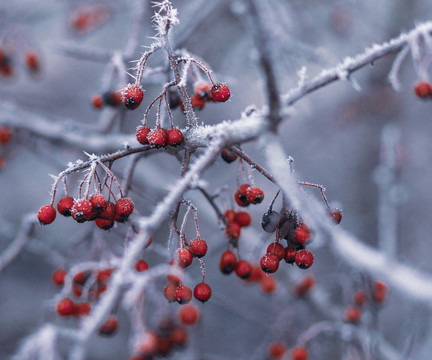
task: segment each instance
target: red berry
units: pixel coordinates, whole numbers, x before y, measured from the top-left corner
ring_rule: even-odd
[[[184,329],[178,328],[172,331],[170,335],[170,338],[173,344],[177,346],[183,346],[187,341],[188,336],[186,331]]]
[[[108,269],[104,269],[98,272],[97,277],[97,281],[100,283],[104,283],[108,282],[108,281],[111,276],[111,275],[114,270],[113,268],[106,268]]]
[[[223,274],[229,274],[233,272],[235,270],[237,262],[237,259],[235,255],[232,251],[228,250],[226,250],[222,255],[220,260],[219,267]]]
[[[195,95],[197,95],[202,98],[207,99],[211,99],[211,88],[210,84],[206,83],[200,85],[195,88]]]
[[[252,271],[250,276],[247,280],[247,282],[258,282],[262,280],[264,274],[260,266],[258,265],[251,265],[252,267]]]
[[[342,214],[341,210],[337,209],[330,209],[329,212],[329,214],[335,223],[338,224],[341,222],[342,218]]]
[[[73,281],[75,284],[84,285],[87,279],[88,279],[90,275],[91,274],[85,271],[81,271],[81,272],[76,273],[74,277],[73,276]]]
[[[194,297],[198,300],[204,303],[210,299],[212,293],[211,288],[208,284],[204,283],[199,283],[195,286],[194,291]]]
[[[193,256],[192,252],[188,249],[184,248],[181,248],[177,250],[177,263],[181,268],[185,268],[189,266],[191,264],[193,260]]]
[[[148,143],[153,146],[158,147],[162,147],[166,146],[168,138],[167,137],[167,133],[165,129],[159,128],[161,129],[154,129],[149,132],[147,136]]]
[[[149,133],[152,130],[148,127],[143,125],[138,127],[136,133],[136,137],[138,142],[143,145],[147,145],[149,143],[147,137]]]
[[[93,207],[93,211],[99,213],[103,211],[107,207],[108,203],[108,202],[103,195],[99,193],[100,194],[95,194],[91,196],[89,200]]]
[[[75,303],[69,298],[64,298],[57,303],[57,313],[61,316],[69,316],[74,314],[75,308]]]
[[[101,95],[97,94],[98,95],[94,95],[91,100],[92,106],[97,109],[101,109],[103,107],[104,103]]]
[[[358,323],[361,319],[362,312],[361,311],[358,307],[352,306],[347,308],[344,315],[344,319],[346,322],[353,323]]]
[[[108,91],[102,94],[102,99],[104,103],[105,104],[113,107],[123,103],[121,92],[118,92]]]
[[[285,251],[284,260],[288,263],[293,264],[295,261],[295,259],[297,252],[295,249],[287,247],[286,249],[285,247]]]
[[[86,302],[75,303],[75,307],[73,315],[78,317],[80,316],[87,315],[89,314],[91,310],[91,305]]]
[[[115,333],[118,328],[118,322],[117,318],[113,315],[112,315],[100,326],[99,331],[99,333],[100,335],[109,336]]]
[[[25,56],[25,61],[28,68],[30,70],[34,72],[35,72],[39,70],[39,61],[37,55],[33,52],[28,52]]]
[[[235,213],[236,214],[234,210],[230,209],[229,209],[225,211],[224,216],[224,217],[228,223],[234,222],[235,217]]]
[[[174,296],[176,301],[180,304],[185,304],[189,303],[192,297],[192,292],[190,288],[184,285],[180,285],[175,288],[175,294]]]
[[[308,358],[308,353],[306,349],[302,347],[297,347],[293,349],[292,354],[292,360],[307,360]]]
[[[56,285],[64,285],[65,275],[66,277],[66,271],[63,270],[63,269],[59,269],[55,271],[52,276],[52,282]]]
[[[168,130],[167,131],[167,142],[168,146],[177,146],[181,144],[184,140],[182,132],[177,128],[172,128]]]
[[[298,227],[295,232],[295,236],[298,242],[303,245],[304,244],[308,241],[311,236],[311,234],[307,226],[303,224]]]
[[[8,143],[9,142],[12,135],[10,131],[7,127],[2,126],[1,128],[0,126],[0,144],[3,145]]]
[[[264,293],[268,294],[273,293],[276,289],[276,283],[273,277],[274,276],[269,275],[267,276],[262,276],[260,283],[261,285],[261,289]],[[262,272],[260,269],[260,273],[262,274]]]
[[[94,213],[93,211],[93,207],[89,200],[85,199],[80,199],[82,200],[77,200],[74,204],[71,211],[72,216],[78,223],[82,223],[89,220],[93,218]]]
[[[258,187],[249,187],[247,190],[247,201],[252,204],[258,204],[262,202],[264,198],[264,194],[262,190]]]
[[[119,217],[120,221],[121,222],[125,222],[132,213],[134,209],[134,205],[131,199],[127,198],[121,198],[116,202],[115,207],[115,215]]]
[[[304,249],[299,251],[298,251],[295,257],[295,261],[298,267],[302,269],[307,269],[312,265],[314,261],[314,257],[312,253],[309,251]]]
[[[376,302],[381,303],[384,301],[387,295],[388,287],[386,284],[381,281],[375,281],[375,287],[373,295],[373,298]]]
[[[247,226],[251,224],[251,217],[249,213],[245,211],[242,211],[235,213],[234,221],[242,227],[243,227]]]
[[[274,242],[268,246],[266,253],[268,254],[272,254],[277,256],[279,260],[280,260],[284,259],[285,253],[285,248],[280,243]]]
[[[296,295],[300,297],[304,296],[312,289],[315,284],[315,279],[311,276],[306,276],[308,277],[303,278],[299,283],[295,285],[293,290]]]
[[[207,251],[207,244],[205,240],[198,238],[192,240],[189,244],[189,249],[194,257],[200,258],[206,255]]]
[[[145,271],[149,269],[149,267],[146,261],[142,260],[139,260],[135,263],[134,267],[136,271],[141,272]]]
[[[205,98],[200,97],[198,94],[195,94],[191,99],[192,108],[202,110],[204,107],[206,102]]]
[[[72,292],[74,296],[78,298],[81,297],[82,293],[82,286],[78,285],[74,285],[72,288]]]
[[[179,309],[178,315],[181,323],[184,325],[188,326],[196,324],[198,322],[200,315],[199,310],[193,305],[185,305]]]
[[[124,90],[123,95],[123,101],[126,107],[130,110],[136,109],[141,103],[143,99],[144,96],[143,91],[141,87],[134,85],[136,86],[130,86]]]
[[[97,218],[95,221],[96,225],[101,229],[104,230],[110,230],[114,225],[114,221],[113,219],[109,220],[110,219]]]
[[[246,279],[250,277],[252,272],[252,267],[249,262],[248,262],[244,260],[240,260],[236,265],[235,270],[236,275],[243,279]]]
[[[277,271],[279,266],[279,259],[276,255],[270,254],[266,254],[261,258],[260,263],[261,267],[264,272],[268,274],[269,273],[273,273]]]
[[[268,353],[271,359],[273,359],[278,360],[282,358],[286,351],[286,349],[284,345],[280,343],[272,343],[268,349]]]
[[[46,225],[50,224],[55,220],[56,216],[56,211],[53,206],[48,205],[40,208],[37,214],[37,217],[41,225]]]
[[[74,204],[74,200],[72,197],[68,196],[64,197],[65,198],[60,199],[57,205],[57,209],[60,214],[67,217],[71,216],[71,214],[72,208]]]
[[[164,291],[164,295],[166,299],[170,302],[176,301],[175,300],[175,291],[177,286],[172,283],[169,283],[165,286]]]
[[[244,207],[249,205],[250,203],[247,198],[247,193],[250,186],[249,184],[244,184],[240,186],[234,196],[234,198],[237,204],[240,206]]]
[[[214,84],[211,90],[211,97],[213,101],[220,102],[224,102],[228,100],[230,96],[230,92],[229,88],[226,84],[220,83]]]
[[[115,205],[111,202],[108,201],[106,206],[104,210],[103,210],[98,214],[98,218],[100,219],[109,220],[113,220],[115,216]]]
[[[354,301],[357,305],[362,306],[366,301],[366,297],[363,291],[360,290],[356,292],[354,296]]]
[[[240,237],[241,231],[241,227],[238,223],[234,222],[230,222],[226,228],[225,228],[227,233],[233,238],[236,239],[239,237]]]
[[[238,157],[238,156],[228,149],[226,148],[224,148],[221,153],[221,156],[224,161],[229,164],[235,161]]]
[[[414,89],[415,92],[418,97],[423,99],[427,97],[432,95],[432,89],[431,85],[427,82],[420,82],[418,83],[417,83]]]

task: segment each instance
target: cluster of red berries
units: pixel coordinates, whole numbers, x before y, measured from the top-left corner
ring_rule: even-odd
[[[188,248],[184,247],[180,248],[176,251],[175,259],[171,262],[184,269],[191,265],[194,257],[199,259],[205,256],[207,252],[207,245],[206,241],[198,237],[189,242]],[[183,284],[178,277],[171,274],[167,276],[168,283],[165,287],[164,291],[164,295],[167,300],[171,302],[175,301],[181,304],[185,304],[189,303],[192,297],[192,290],[187,286]],[[196,299],[204,303],[210,299],[211,295],[211,287],[203,281],[195,286],[193,294]]]
[[[160,147],[171,146],[175,147],[183,143],[184,139],[182,132],[177,128],[166,129],[164,128],[159,128],[151,129],[145,125],[142,125],[137,128],[136,135],[137,140],[140,144],[145,145],[150,145],[156,147]]]
[[[40,62],[39,57],[36,52],[37,51],[31,50],[27,50],[23,55],[23,62],[26,68],[31,75],[34,75],[38,73],[40,69]],[[12,53],[7,53],[2,49],[0,47],[0,74],[6,77],[13,75],[14,57]]]
[[[192,107],[195,109],[202,110],[204,107],[207,101],[218,102],[224,102],[228,100],[230,96],[230,89],[226,84],[222,83],[217,83],[212,86],[207,83],[196,86],[194,95],[192,96],[191,101]],[[184,112],[184,105],[180,101],[179,105]]]
[[[432,88],[430,83],[423,81],[418,83],[417,83],[414,88],[415,93],[419,98],[423,99],[432,98]]]
[[[133,354],[128,360],[151,360],[157,357],[167,357],[174,351],[183,349],[188,341],[189,334],[183,327],[176,325],[174,321],[165,321],[156,328],[156,330],[149,331],[139,339],[135,347]],[[192,319],[193,315],[189,313],[190,319]]]
[[[252,186],[248,184],[244,184],[239,187],[234,196],[235,201],[239,206],[244,207],[248,206],[251,204],[258,204],[262,202],[264,198],[264,194],[261,188]]]
[[[101,109],[105,106],[115,107],[121,105],[119,104],[123,104],[123,101],[121,92],[117,91],[107,91],[102,94],[97,94],[92,97],[91,102],[93,107],[97,109]]]
[[[224,214],[225,219],[228,224],[225,229],[227,234],[236,240],[240,236],[241,232],[241,228],[251,225],[251,217],[249,213],[245,211],[241,211],[237,212],[229,208]]]
[[[72,216],[73,219],[79,223],[95,220],[96,225],[101,229],[108,230],[113,226],[115,221],[122,223],[126,222],[134,209],[134,205],[131,199],[124,197],[119,199],[115,204],[106,199],[101,193],[92,195],[89,199],[75,199],[70,196],[63,197],[57,204],[57,209],[60,214],[66,217]],[[41,225],[46,225],[52,223],[56,217],[56,209],[51,205],[41,206],[38,212],[37,217]]]
[[[283,344],[279,342],[274,342],[269,346],[268,351],[268,355],[271,360],[278,360],[284,358],[286,358],[285,355],[287,351],[286,346]],[[307,360],[308,358],[308,354],[307,350],[303,347],[295,347],[292,351],[291,355],[291,359],[294,360]]]

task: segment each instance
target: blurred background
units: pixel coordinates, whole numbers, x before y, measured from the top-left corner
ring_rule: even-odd
[[[155,32],[150,21],[153,11],[145,0],[122,1],[42,1],[18,0],[0,4],[0,46],[9,59],[9,71],[2,68],[0,79],[0,119],[15,119],[20,125],[12,129],[12,140],[0,148],[3,163],[0,172],[0,246],[3,250],[17,234],[24,215],[34,213],[49,201],[52,182],[48,174],[57,174],[67,167],[68,162],[86,158],[85,151],[99,155],[124,148],[122,142],[113,140],[98,151],[89,145],[93,134],[124,134],[131,147],[140,146],[133,136],[146,108],[161,91],[166,79],[156,74],[144,78],[145,99],[142,106],[133,113],[113,108],[95,109],[91,104],[92,95],[111,89],[117,91],[133,79],[122,74],[109,79],[109,54],[124,50],[134,32],[133,26],[140,10],[144,9],[138,44],[149,47]],[[341,226],[365,243],[377,248],[383,236],[390,236],[395,247],[392,257],[427,273],[432,271],[430,238],[432,202],[429,189],[432,176],[431,102],[416,98],[413,89],[418,80],[427,80],[432,49],[422,43],[428,58],[423,67],[415,66],[409,53],[399,72],[401,88],[397,93],[387,79],[395,57],[390,55],[358,71],[352,76],[362,88],[358,92],[347,80],[334,83],[300,100],[278,130],[286,151],[294,158],[294,168],[299,179],[323,185],[331,205],[344,209]],[[274,277],[278,286],[272,294],[262,293],[259,285],[246,283],[234,275],[224,276],[217,267],[227,241],[213,210],[198,191],[190,191],[184,196],[197,206],[201,235],[208,242],[209,251],[206,257],[206,280],[213,288],[213,298],[200,307],[202,314],[201,324],[192,330],[189,347],[171,356],[177,359],[265,359],[268,345],[273,341],[282,341],[291,349],[299,335],[316,323],[327,319],[326,314],[292,293],[293,283],[312,273],[327,300],[340,311],[340,320],[353,295],[363,284],[364,276],[333,255],[321,233],[316,233],[311,248],[315,255],[314,266],[306,272],[284,263]],[[281,94],[298,85],[300,70],[304,67],[309,78],[376,43],[381,43],[431,18],[432,6],[427,0],[300,1],[270,0],[256,3],[263,23]],[[21,255],[0,274],[0,359],[6,359],[16,353],[23,339],[46,322],[76,328],[77,320],[59,319],[54,310],[56,296],[60,291],[51,283],[51,274],[60,266],[68,268],[81,262],[121,254],[127,226],[119,224],[109,232],[103,232],[90,223],[80,224],[58,216],[51,226],[37,227]],[[204,60],[213,70],[214,80],[229,83],[232,98],[224,104],[208,104],[197,113],[199,124],[212,125],[222,121],[239,119],[246,106],[265,106],[264,84],[252,35],[253,24],[247,11],[247,2],[234,0],[172,0],[178,10],[180,22],[171,32],[173,48],[184,49]],[[415,359],[429,359],[432,346],[430,339],[430,310],[391,290],[386,302],[379,310],[372,307],[366,308],[360,328],[368,342],[378,333],[397,354],[412,348]],[[163,151],[140,160],[135,171],[130,194],[140,215],[149,215],[179,176],[181,166],[175,157]],[[256,264],[273,237],[261,230],[260,219],[278,188],[254,171],[256,184],[265,191],[263,204],[248,209],[252,216],[252,225],[243,231],[239,241],[242,257]],[[88,359],[126,359],[130,351],[130,320],[120,311],[120,331],[110,339],[95,337]],[[347,355],[346,344],[337,332],[318,336],[308,344],[311,359],[358,359]],[[204,175],[209,193],[215,193],[221,186],[236,191],[236,163],[229,165],[219,159]],[[167,244],[169,221],[153,236],[153,244],[143,254],[150,267],[168,260]],[[45,130],[31,131],[31,126],[42,122],[69,134],[88,134],[89,142],[74,144],[37,135]],[[162,294],[164,283],[156,280],[149,306],[159,310],[145,316],[151,318],[165,312],[175,313],[178,304],[167,304]],[[247,143],[242,148],[261,165],[264,160],[255,143]],[[130,160],[124,158],[114,163],[113,172],[122,180]],[[187,270],[191,287],[200,280],[200,267],[195,263]],[[82,172],[68,178],[70,191],[75,197]],[[184,129],[186,116],[178,109],[173,111],[175,125]],[[166,62],[159,53],[149,59],[148,66],[157,68]],[[28,53],[36,53],[39,63],[37,72],[28,67]],[[218,203],[223,210],[232,205],[232,197],[224,195]],[[128,60],[138,59],[144,48],[139,45]],[[64,359],[69,344],[61,344],[59,359]],[[319,191],[305,189],[308,195],[319,197]],[[152,110],[149,117],[150,126],[154,126],[155,115]],[[192,239],[194,231],[191,221],[187,236]],[[91,21],[78,17],[84,13],[91,14]],[[391,235],[382,224],[395,227]],[[373,358],[386,359],[378,350]],[[103,127],[110,118],[114,119],[107,128]]]

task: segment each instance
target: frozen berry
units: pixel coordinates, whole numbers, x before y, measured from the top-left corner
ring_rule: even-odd
[[[177,263],[181,268],[185,268],[189,266],[191,264],[193,260],[193,256],[192,252],[188,249],[184,248],[181,248],[177,250]]]
[[[143,126],[139,126],[136,131],[136,136],[137,140],[140,144],[145,145],[149,144],[147,137],[151,130],[148,126],[142,125]]]
[[[54,207],[49,205],[40,208],[37,214],[37,217],[41,225],[46,225],[50,224],[55,220],[56,216],[56,211]]]
[[[194,239],[189,243],[189,249],[194,257],[200,258],[204,256],[207,252],[207,244],[205,240],[198,238]]]
[[[194,297],[198,300],[204,303],[210,299],[212,293],[211,288],[208,284],[204,283],[200,283],[196,285],[194,289]]]
[[[238,156],[228,149],[226,148],[224,148],[221,153],[221,156],[224,161],[229,164],[235,161],[238,157]]]
[[[283,357],[286,351],[286,349],[284,345],[280,343],[273,343],[269,346],[268,351],[268,353],[271,359],[279,360],[280,359]]]
[[[101,109],[103,107],[104,103],[101,95],[97,94],[98,95],[94,95],[91,100],[92,106],[97,109]]]
[[[247,226],[251,224],[251,217],[249,213],[245,211],[242,211],[235,213],[234,221],[242,227],[243,227]]]
[[[189,303],[192,297],[192,292],[190,288],[184,285],[180,285],[175,288],[175,294],[174,296],[176,301],[180,304],[185,304]]]
[[[247,201],[252,204],[258,204],[262,202],[264,198],[264,194],[261,188],[257,187],[249,187],[247,190]]]
[[[341,222],[342,218],[342,214],[341,210],[337,209],[330,209],[329,212],[330,217],[331,217],[336,224],[339,224]]]
[[[63,269],[59,269],[55,271],[52,276],[52,282],[56,285],[64,285],[64,283],[66,275],[66,271],[63,270]]]
[[[198,94],[195,94],[191,99],[192,108],[202,110],[204,107],[206,102],[205,98],[200,97]]]
[[[264,272],[268,274],[269,273],[273,273],[277,271],[279,266],[279,259],[276,255],[270,254],[266,254],[261,258],[260,263],[261,267]]]
[[[125,222],[132,213],[134,209],[134,205],[131,199],[127,198],[121,198],[116,202],[115,207],[115,215],[119,217],[121,221],[121,222]]]
[[[72,208],[74,204],[74,200],[72,197],[68,196],[64,197],[65,198],[60,199],[57,205],[57,209],[60,214],[67,217],[71,216],[71,214]]]
[[[269,233],[273,233],[276,229],[278,225],[279,219],[279,213],[274,211],[267,211],[267,212],[263,214],[261,221],[261,225],[263,229],[263,230]]]
[[[302,297],[306,295],[314,286],[315,285],[315,281],[314,277],[310,276],[307,276],[301,280],[294,286],[293,291],[297,296]]]
[[[7,144],[10,140],[12,135],[10,131],[7,127],[1,126],[0,129],[0,144],[2,145]]]
[[[304,249],[299,251],[298,251],[295,257],[295,262],[299,268],[303,269],[307,269],[312,266],[312,265],[314,261],[314,257],[312,253],[309,251]]]
[[[106,206],[104,210],[103,210],[98,214],[98,218],[108,220],[113,220],[115,215],[115,206],[112,202],[108,201]]]
[[[291,357],[292,357],[292,360],[307,360],[308,358],[308,353],[306,349],[302,347],[297,347],[293,349]]]
[[[298,227],[295,232],[295,236],[297,240],[300,244],[304,244],[310,239],[311,235],[311,234],[307,226],[303,224]]]
[[[172,128],[168,130],[167,131],[167,142],[168,146],[172,146],[174,147],[179,145],[183,143],[184,139],[182,132],[177,128]]]
[[[298,250],[288,247],[286,249],[285,247],[285,252],[284,259],[287,263],[292,264],[295,262],[295,258]]]
[[[108,203],[103,194],[98,193],[100,194],[95,194],[91,196],[89,200],[93,207],[94,212],[99,213],[101,212],[107,207]]]
[[[423,81],[416,84],[414,90],[416,94],[418,97],[423,99],[427,97],[432,96],[432,89],[431,85],[427,82],[425,82]]]
[[[117,318],[114,315],[110,315],[107,320],[101,325],[99,329],[99,333],[100,335],[109,336],[114,334],[118,328],[118,322]]]
[[[228,223],[234,222],[235,217],[235,213],[236,214],[234,210],[230,209],[229,209],[225,211],[224,216],[224,217]]]
[[[178,315],[181,323],[184,325],[188,326],[196,324],[198,322],[200,315],[199,310],[193,305],[185,305],[179,309]]]
[[[195,94],[205,99],[211,99],[211,88],[210,84],[206,83],[199,85],[195,88]]]
[[[237,259],[235,255],[232,251],[228,250],[226,250],[222,255],[220,260],[219,267],[223,274],[229,274],[233,272],[235,270],[237,262]]]
[[[142,260],[139,260],[135,263],[134,267],[136,271],[141,272],[145,271],[149,269],[149,267],[146,261]]]
[[[64,298],[57,303],[57,313],[61,316],[69,316],[74,314],[75,308],[75,303],[69,298]]]
[[[234,196],[234,198],[237,204],[240,206],[244,207],[249,205],[250,203],[247,198],[248,188],[249,190],[250,186],[249,184],[244,184],[240,186]]]
[[[272,254],[277,256],[279,260],[280,260],[284,259],[285,253],[285,248],[280,243],[274,242],[267,247],[267,249],[266,253],[268,254]]]
[[[249,262],[248,262],[244,260],[240,260],[236,265],[235,270],[236,275],[243,279],[246,279],[250,277],[252,272],[252,267]]]
[[[229,88],[226,84],[220,83],[214,84],[211,90],[211,97],[213,101],[220,102],[224,102],[228,100],[230,96],[230,92]]]
[[[358,307],[354,306],[352,306],[347,308],[344,315],[344,319],[346,322],[353,323],[358,323],[361,319],[362,312],[361,311]]]
[[[108,219],[100,218],[96,218],[95,222],[97,227],[98,227],[103,230],[110,230],[114,225],[114,219]]]
[[[237,239],[239,236],[240,238],[241,231],[241,227],[238,223],[234,222],[230,222],[226,227],[226,231],[232,238]]]
[[[144,96],[143,91],[141,87],[134,85],[136,86],[131,86],[125,89],[123,93],[123,101],[126,107],[130,110],[136,109],[141,103],[143,99]]]
[[[93,218],[94,213],[93,211],[93,207],[89,200],[85,199],[80,199],[75,202],[73,207],[72,208],[71,212],[72,216],[78,223],[82,223],[89,220]]]
[[[158,147],[162,147],[166,146],[167,142],[167,133],[165,129],[160,128],[158,129],[154,129],[149,132],[147,136],[148,143],[153,146]]]

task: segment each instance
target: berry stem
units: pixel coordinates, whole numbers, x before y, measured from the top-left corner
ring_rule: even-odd
[[[69,194],[67,182],[66,177],[63,177],[63,180],[65,192],[66,196],[69,196]]]
[[[117,179],[110,169],[103,164],[102,162],[98,161],[96,162],[104,169],[106,173],[110,175],[111,179],[114,181],[118,188],[120,193],[121,198],[125,197],[123,195],[123,193],[121,187]]]
[[[314,187],[319,189],[323,199],[328,208],[330,208],[330,206],[324,192],[325,192],[326,188],[321,185],[311,183],[302,181],[298,181],[299,185],[305,186]]]
[[[202,278],[202,283],[205,283],[205,274],[206,274],[205,270],[205,266],[203,258],[199,258],[200,264],[201,264],[200,268],[201,266]]]
[[[152,44],[150,50],[143,53],[136,66],[137,70],[135,82],[135,86],[140,86],[142,80],[144,69],[144,68],[149,57],[150,56],[154,53],[161,49],[161,46],[156,44]]]

